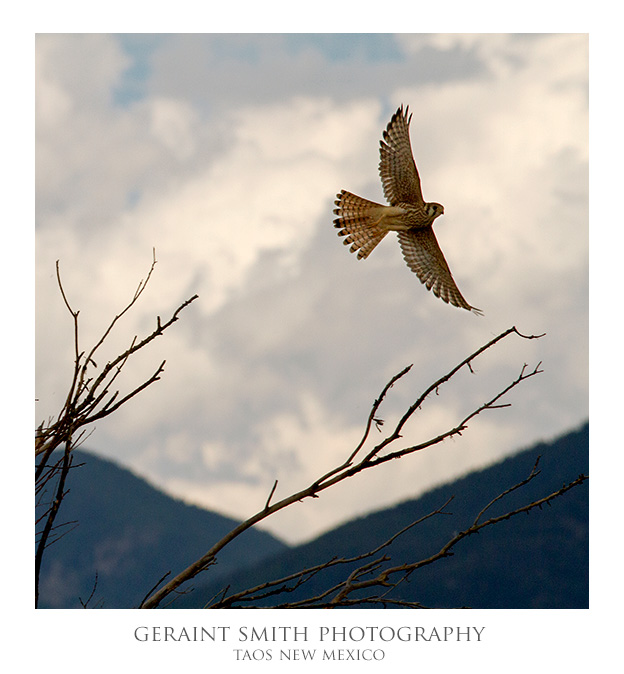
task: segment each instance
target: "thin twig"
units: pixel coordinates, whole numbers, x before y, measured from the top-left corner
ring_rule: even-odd
[[[276,479],[270,492],[266,502],[264,510],[268,509],[272,498],[276,490],[278,484],[278,480]]]

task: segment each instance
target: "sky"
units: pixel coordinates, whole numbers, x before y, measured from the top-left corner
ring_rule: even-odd
[[[200,295],[174,325],[129,365],[119,383],[122,392],[143,381],[166,359],[162,378],[93,430],[83,446],[120,463],[174,496],[242,520],[262,508],[276,478],[276,499],[302,488],[347,458],[361,437],[371,405],[387,381],[409,363],[414,367],[391,391],[380,413],[387,429],[427,386],[500,332],[514,325],[525,334],[546,334],[539,340],[525,341],[511,336],[427,402],[404,430],[405,447],[449,429],[514,379],[525,363],[545,370],[510,393],[507,408],[482,413],[459,438],[351,479],[317,499],[296,505],[264,525],[289,543],[305,541],[349,519],[407,499],[541,440],[572,430],[588,419],[588,37],[583,34],[245,34],[39,34],[36,40],[36,423],[56,414],[64,402],[73,363],[72,323],[55,282],[56,259],[71,306],[80,310],[81,348],[94,344],[149,271],[154,248],[158,262],[145,293],[114,330],[98,365],[126,348],[134,335],[146,335],[191,295]],[[426,200],[445,205],[434,229],[459,287],[469,303],[485,311],[483,318],[445,304],[426,290],[404,264],[395,235],[389,235],[366,261],[358,261],[335,234],[332,209],[336,193],[344,189],[384,203],[378,168],[380,134],[401,103],[412,111],[411,141]]]

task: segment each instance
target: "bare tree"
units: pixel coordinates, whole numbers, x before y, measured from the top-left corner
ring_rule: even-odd
[[[314,567],[237,592],[232,592],[226,587],[207,604],[207,608],[255,607],[269,598],[277,599],[271,606],[278,608],[329,608],[358,605],[369,605],[422,607],[419,603],[402,601],[390,597],[389,593],[419,569],[452,554],[452,549],[462,540],[486,527],[497,525],[523,512],[529,512],[561,496],[587,479],[585,474],[539,499],[495,517],[483,518],[493,504],[535,479],[539,472],[536,464],[526,479],[508,488],[483,508],[469,527],[454,535],[434,555],[394,566],[387,550],[393,541],[424,520],[445,514],[448,502],[389,537],[382,545],[355,557],[330,559]],[[514,379],[444,432],[417,445],[404,445],[402,432],[406,424],[418,411],[427,398],[438,393],[462,368],[474,373],[472,363],[504,340],[513,336],[527,340],[537,339],[542,335],[524,335],[512,326],[483,345],[430,385],[414,401],[390,430],[383,434],[384,422],[379,416],[379,410],[390,391],[413,367],[406,367],[388,381],[373,404],[365,424],[362,439],[343,461],[302,489],[274,503],[277,481],[272,486],[263,507],[237,526],[186,569],[164,584],[170,573],[166,572],[140,603],[140,608],[155,608],[173,600],[184,590],[183,586],[214,564],[220,552],[245,531],[291,505],[309,498],[318,498],[321,493],[365,471],[433,447],[452,437],[461,435],[478,414],[510,406],[503,399],[512,389],[541,373],[541,362],[532,368],[524,364]],[[112,321],[102,336],[89,352],[80,351],[78,337],[78,311],[73,310],[64,292],[57,263],[57,278],[60,291],[74,322],[74,370],[70,389],[63,407],[56,419],[37,428],[35,444],[37,496],[45,509],[39,520],[43,527],[38,536],[36,555],[36,594],[37,598],[41,563],[46,545],[60,537],[55,521],[66,490],[65,486],[72,459],[72,451],[82,439],[87,426],[111,414],[159,378],[165,363],[161,363],[151,377],[124,395],[112,390],[113,384],[133,354],[146,346],[176,321],[181,311],[196,299],[195,295],[180,305],[165,324],[158,317],[154,331],[142,339],[133,338],[127,350],[105,365],[97,377],[93,373],[97,368],[93,358],[121,317],[136,303],[149,281],[156,262],[155,257],[146,279],[140,283],[131,301]],[[320,594],[291,602],[280,599],[323,571],[336,567],[345,567],[344,579]],[[385,436],[374,444],[370,436],[373,425]],[[54,478],[57,478],[49,504],[44,499]],[[50,462],[53,451],[59,447],[63,450],[59,458]]]
[[[66,529],[54,525],[66,492],[66,482],[72,463],[72,450],[84,440],[87,428],[95,422],[112,414],[150,385],[159,380],[166,364],[163,360],[150,377],[124,394],[115,388],[116,380],[134,355],[164,333],[178,319],[180,312],[196,299],[197,294],[183,302],[165,323],[157,316],[155,329],[141,340],[134,335],[128,348],[99,370],[94,358],[119,321],[136,303],[146,288],[156,265],[155,250],[151,266],[145,279],[140,281],[132,298],[122,311],[114,317],[100,338],[88,351],[81,350],[79,335],[79,311],[72,308],[62,285],[59,262],[56,263],[56,273],[59,289],[66,307],[72,318],[74,330],[74,356],[73,373],[69,389],[62,408],[56,417],[40,424],[35,433],[35,492],[38,509],[35,563],[35,604],[38,605],[41,564],[46,547],[57,540]],[[60,456],[51,460],[56,449],[62,450]]]

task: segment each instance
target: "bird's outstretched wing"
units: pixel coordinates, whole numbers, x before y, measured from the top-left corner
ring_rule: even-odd
[[[477,314],[483,314],[480,310],[472,306],[464,299],[455,282],[434,233],[432,228],[421,229],[397,232],[404,258],[408,266],[418,277],[421,282],[438,297],[444,301],[457,307],[472,311]]]
[[[383,138],[380,142],[380,159],[379,170],[386,200],[392,205],[403,203],[417,204],[423,206],[424,204],[419,175],[413,157],[410,143],[409,132],[411,117],[408,113],[409,107],[404,109],[402,105],[394,114],[383,134]]]

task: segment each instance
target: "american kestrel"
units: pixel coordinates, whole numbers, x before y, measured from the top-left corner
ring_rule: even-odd
[[[365,259],[389,231],[396,231],[404,258],[408,266],[425,286],[445,302],[481,315],[480,310],[468,304],[457,287],[432,228],[435,219],[444,213],[444,207],[437,202],[426,203],[423,198],[419,176],[412,154],[409,135],[409,126],[412,116],[408,115],[409,107],[400,106],[391,119],[380,143],[380,159],[379,170],[385,196],[390,205],[386,206],[365,199],[343,190],[337,195],[334,226],[339,229],[338,236],[345,236],[344,245],[351,244],[350,251],[357,252],[358,259]]]

